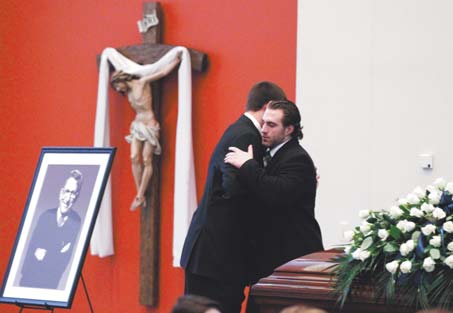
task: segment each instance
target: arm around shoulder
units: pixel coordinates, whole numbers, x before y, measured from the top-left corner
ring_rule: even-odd
[[[313,172],[312,163],[302,155],[298,155],[285,161],[278,165],[279,168],[268,174],[265,169],[261,168],[255,160],[250,160],[244,163],[239,170],[239,178],[242,183],[247,186],[257,198],[266,203],[272,205],[276,205],[284,203],[287,199],[292,199],[292,195],[299,192],[303,192],[311,189]]]

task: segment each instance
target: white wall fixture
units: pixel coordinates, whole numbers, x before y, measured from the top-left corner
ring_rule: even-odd
[[[419,166],[423,169],[429,170],[433,169],[433,156],[430,154],[420,154],[419,157]]]

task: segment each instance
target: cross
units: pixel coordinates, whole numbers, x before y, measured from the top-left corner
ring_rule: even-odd
[[[158,299],[158,280],[160,213],[160,201],[159,196],[160,188],[160,158],[156,155],[153,159],[153,173],[146,194],[146,206],[140,209],[140,279],[140,289],[139,300],[141,305],[156,306]],[[143,11],[144,19],[139,22],[139,28],[144,30],[142,34],[144,44],[138,45],[134,45],[116,48],[119,52],[136,63],[143,64],[148,64],[153,63],[160,59],[163,55],[175,46],[161,44],[161,32],[162,10],[160,4],[156,2],[148,2],[143,4]],[[196,70],[201,72],[205,70],[207,63],[207,55],[195,50],[189,49],[192,69]],[[152,106],[158,120],[160,120],[160,90],[161,85],[159,81],[156,81],[151,84],[152,92]],[[147,24],[155,25],[146,29]]]

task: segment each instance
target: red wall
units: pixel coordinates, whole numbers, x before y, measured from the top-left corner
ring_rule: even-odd
[[[106,46],[122,46],[142,42],[135,23],[142,15],[142,1],[96,0],[54,0],[24,1],[10,0],[0,2],[0,92],[2,99],[0,108],[0,274],[5,272],[40,150],[42,146],[88,146],[92,144],[97,86],[97,73],[95,57]],[[236,119],[243,110],[248,89],[258,80],[271,80],[282,86],[290,98],[294,98],[296,55],[296,0],[273,1],[269,0],[163,0],[164,20],[163,42],[170,44],[182,45],[206,52],[209,58],[209,66],[206,72],[193,74],[193,114],[196,173],[199,198],[202,192],[208,161],[213,147],[227,125]],[[138,268],[139,214],[130,212],[128,208],[135,191],[129,163],[129,145],[123,140],[134,114],[125,99],[111,92],[112,145],[117,146],[118,150],[113,169],[115,256],[102,259],[88,255],[83,271],[96,312],[169,312],[175,300],[183,292],[183,270],[171,266],[173,186],[175,127],[177,112],[177,81],[175,73],[164,79],[163,91],[164,95],[161,121],[163,152],[162,163],[160,277],[160,300],[158,308],[152,309],[138,305]],[[88,312],[88,307],[81,288],[78,289],[72,312]],[[0,312],[17,312],[17,308],[11,305],[0,304]]]

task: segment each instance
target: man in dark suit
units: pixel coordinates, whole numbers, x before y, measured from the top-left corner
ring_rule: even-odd
[[[224,163],[224,158],[230,146],[236,146],[246,150],[249,144],[254,153],[255,163],[262,165],[263,149],[261,143],[261,137],[260,128],[262,124],[262,117],[267,103],[272,100],[285,99],[285,95],[281,88],[271,82],[261,82],[254,85],[249,93],[246,108],[246,113],[227,129],[215,148],[210,160],[207,178],[203,195],[198,207],[193,216],[183,248],[181,260],[181,266],[185,268],[185,293],[204,296],[218,301],[222,306],[222,313],[238,313],[244,298],[244,287],[249,283],[247,258],[246,254],[249,249],[248,232],[252,218],[250,209],[254,202],[237,179],[237,169],[228,164]]]
[[[22,276],[20,282],[20,286],[25,287],[56,289],[64,289],[59,287],[61,278],[69,264],[74,251],[79,233],[81,222],[80,216],[73,210],[73,206],[79,195],[82,183],[82,174],[79,170],[73,169],[70,173],[59,193],[59,207],[46,210],[40,216],[32,234],[26,255],[21,272]]]
[[[314,212],[317,182],[316,175],[316,169],[310,156],[299,144],[298,139],[302,139],[302,133],[300,125],[300,114],[295,104],[287,100],[270,102],[263,116],[262,139],[263,145],[267,147],[271,157],[264,168],[253,157],[254,151],[249,147],[247,152],[241,150],[237,147],[231,147],[225,158],[225,162],[239,168],[238,177],[241,183],[246,186],[249,196],[255,199],[259,205],[253,207],[256,211],[256,221],[251,232],[255,246],[255,251],[251,254],[253,258],[254,280],[269,275],[277,267],[297,257],[323,249],[321,234]]]

